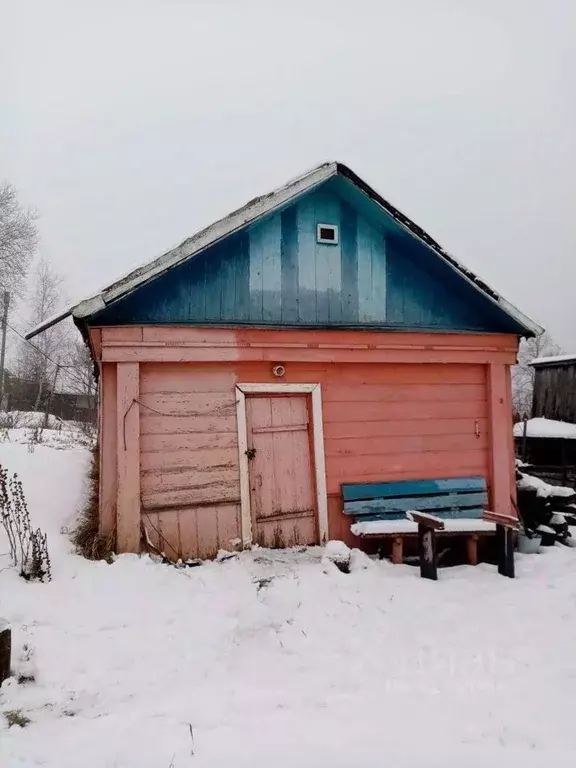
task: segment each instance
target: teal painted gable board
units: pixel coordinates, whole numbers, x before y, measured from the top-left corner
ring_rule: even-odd
[[[89,325],[155,324],[246,325],[262,327],[330,327],[499,332],[517,332],[513,323],[460,276],[349,181],[338,176],[301,196],[298,200],[231,235],[124,296],[90,317]],[[339,235],[335,244],[318,243],[317,224],[337,225]]]

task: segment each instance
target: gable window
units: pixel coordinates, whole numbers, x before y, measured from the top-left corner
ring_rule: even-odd
[[[338,244],[338,226],[330,224],[318,223],[317,226],[317,243],[331,244],[335,245]]]

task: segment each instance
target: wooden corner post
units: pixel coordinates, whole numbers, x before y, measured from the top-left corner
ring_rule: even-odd
[[[491,508],[494,513],[506,516],[515,515],[511,508],[511,501],[513,494],[512,479],[513,475],[511,469],[514,463],[514,457],[511,453],[512,415],[510,411],[510,401],[507,390],[509,381],[505,364],[488,364],[488,398],[490,437],[490,469],[491,491]]]
[[[506,364],[488,364],[488,395],[490,438],[491,511],[504,519],[517,516],[512,506],[515,493],[513,477],[514,457],[513,453],[511,399],[509,390],[510,378]],[[510,578],[514,578],[513,532],[511,527],[499,524],[497,530],[499,573]]]
[[[116,403],[117,431],[116,436],[117,458],[117,552],[139,552],[140,546],[140,438],[139,389],[139,363],[117,363],[117,398]]]

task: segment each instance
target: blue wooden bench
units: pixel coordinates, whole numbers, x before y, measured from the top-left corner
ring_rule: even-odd
[[[403,539],[407,536],[419,535],[421,572],[429,578],[436,578],[436,551],[435,536],[466,536],[468,562],[475,565],[478,561],[478,536],[496,534],[505,538],[502,545],[506,551],[506,563],[502,565],[501,573],[513,570],[511,530],[515,527],[514,517],[495,516],[486,510],[488,497],[485,479],[481,477],[439,479],[361,484],[345,484],[341,485],[344,513],[354,518],[351,529],[354,534],[362,538],[375,539],[392,539],[392,562],[400,564],[403,560]]]

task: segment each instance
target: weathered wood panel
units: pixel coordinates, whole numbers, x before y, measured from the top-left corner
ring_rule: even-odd
[[[375,420],[389,420],[393,421],[437,419],[485,418],[487,414],[487,407],[484,401],[464,401],[442,402],[391,402],[385,403],[357,401],[353,407],[343,408],[341,403],[333,402],[326,402],[324,406],[324,418],[327,423],[358,422],[363,422]]]
[[[212,466],[206,462],[197,467],[189,468],[182,466],[170,466],[142,471],[140,484],[142,500],[145,507],[149,496],[166,491],[212,489],[216,500],[221,498],[220,489],[239,482],[239,471],[237,465],[231,465],[220,470],[219,465]]]
[[[126,363],[117,365],[116,442],[117,470],[117,547],[119,552],[138,552],[140,541],[140,439],[139,408],[137,403],[139,396],[139,363]]]
[[[213,506],[171,509],[155,512],[148,510],[143,510],[142,519],[153,548],[173,559],[180,557],[185,560],[191,558],[213,558],[220,549],[234,549],[237,545],[239,526],[240,508],[238,504],[222,504]]]
[[[171,365],[142,365],[141,422],[141,499],[143,519],[154,513],[159,519],[164,552],[172,557],[212,557],[222,547],[230,547],[229,541],[239,537],[239,521],[236,513],[239,500],[239,479],[234,372],[220,366]],[[148,329],[161,341],[167,337],[160,329]]]
[[[384,419],[367,422],[353,422],[327,423],[324,428],[326,440],[335,439],[345,439],[401,436],[454,435],[469,435],[475,433],[477,428],[481,436],[488,431],[488,418],[477,418],[447,419],[439,421],[431,420],[388,420]]]
[[[489,408],[489,420],[491,436],[490,454],[491,500],[491,510],[497,514],[508,515],[516,515],[511,503],[512,491],[511,467],[514,455],[510,455],[510,435],[512,431],[512,414],[509,407],[508,390],[508,378],[505,366],[492,364],[488,366],[487,377]]]
[[[141,450],[143,455],[153,453],[173,454],[181,451],[188,452],[198,452],[216,450],[225,450],[231,448],[237,448],[237,432],[207,432],[185,432],[178,434],[165,434],[145,433],[141,434]]]
[[[247,397],[246,404],[248,432],[248,447],[256,452],[249,465],[251,494],[252,527],[254,540],[263,546],[275,547],[317,543],[316,506],[310,445],[308,397],[300,395]]]
[[[535,375],[532,412],[532,417],[540,417],[576,423],[576,362],[567,361],[548,366],[535,368]]]
[[[107,537],[116,527],[117,485],[117,420],[116,415],[117,401],[117,379],[116,366],[112,364],[104,364],[101,371],[100,386],[100,425],[101,429],[100,440],[101,449],[100,456],[100,532]]]

